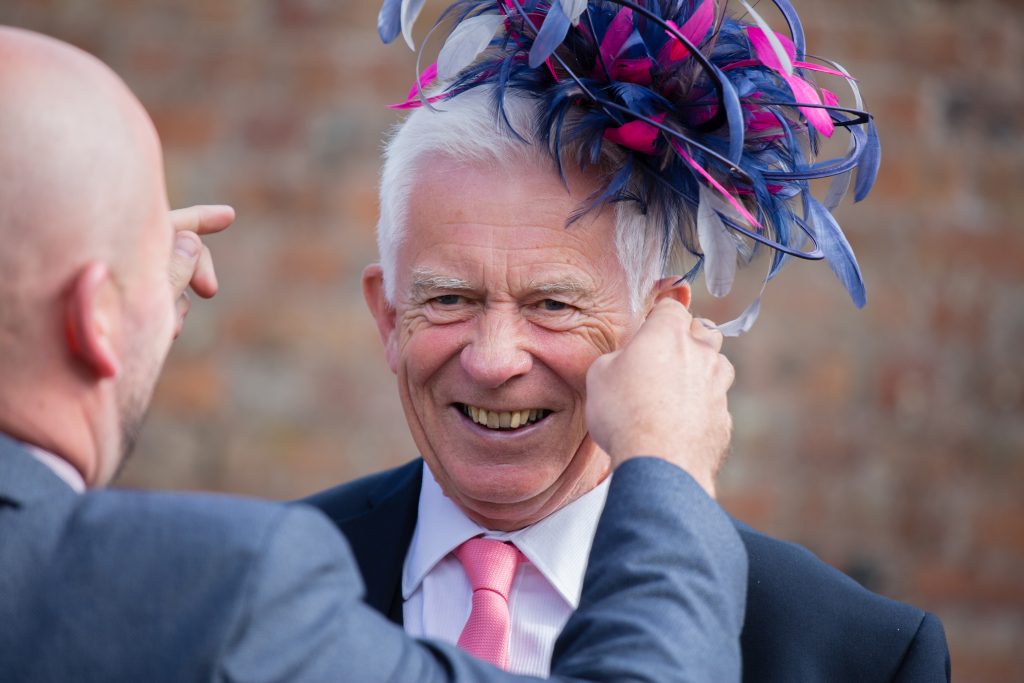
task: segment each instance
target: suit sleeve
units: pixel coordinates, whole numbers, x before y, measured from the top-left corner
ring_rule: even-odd
[[[919,628],[906,653],[894,678],[892,683],[926,683],[951,680],[950,656],[943,627],[938,618],[928,612],[924,617]]]
[[[716,527],[698,533],[697,525],[718,520],[708,513],[718,509],[682,471],[661,462],[619,468],[598,533],[581,605],[559,642],[554,682],[622,683],[626,681],[729,681],[711,674],[732,668],[717,665],[695,669],[696,657],[712,656],[717,663],[731,658],[742,620],[742,607],[734,633],[716,622],[734,617],[736,599],[722,593],[733,588],[720,577],[710,575],[720,552],[711,536],[722,531]],[[219,681],[261,683],[348,681],[364,683],[512,683],[540,680],[507,674],[448,645],[413,639],[362,602],[363,585],[348,545],[324,516],[304,506],[289,506],[268,534],[264,549],[253,560],[233,629],[220,655]],[[680,650],[678,638],[682,633],[705,644]],[[745,554],[734,557],[745,579]],[[729,642],[714,642],[725,629],[730,632]],[[673,543],[665,544],[664,535],[674,536]],[[696,569],[704,578],[688,576]]]
[[[363,584],[346,541],[322,514],[304,506],[288,506],[268,534],[263,549],[252,561],[233,628],[220,654],[217,681],[236,683],[319,683],[331,681],[370,683],[512,683],[535,680],[509,675],[447,645],[415,640],[362,602]]]
[[[669,463],[652,458],[630,460],[616,470],[592,550],[579,610],[572,616],[555,647],[552,670],[556,674],[586,679],[598,673],[606,680],[658,682],[739,681],[741,673],[740,636],[744,619],[747,584],[747,554],[738,533],[728,516],[689,475]]]

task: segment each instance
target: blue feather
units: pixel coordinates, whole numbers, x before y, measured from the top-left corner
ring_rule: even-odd
[[[854,187],[854,201],[858,202],[864,199],[870,191],[876,178],[880,166],[881,156],[880,143],[873,117],[869,122],[867,127],[865,147],[861,153]]]
[[[555,0],[551,5],[546,17],[533,43],[529,53],[529,64],[530,68],[536,68],[545,62],[555,50],[565,39],[571,24],[569,17],[565,15],[561,7],[561,3]]]
[[[383,4],[378,16],[378,33],[382,41],[387,44],[393,41],[401,32],[401,0],[384,0]]]
[[[819,246],[834,273],[847,290],[857,308],[862,308],[866,302],[865,288],[862,275],[851,246],[831,213],[813,197],[806,195],[811,220],[815,228]]]
[[[760,313],[761,297],[759,296],[756,300],[749,305],[736,319],[716,326],[724,337],[736,337],[748,331],[756,321]]]
[[[731,83],[716,65],[714,72],[720,80],[722,88],[722,102],[726,111],[729,131],[729,145],[728,158],[738,167],[741,161],[745,134],[745,128],[742,108],[739,97]]]
[[[774,3],[782,13],[789,27],[792,38],[795,48],[796,58],[800,61],[804,60],[806,50],[805,43],[805,35],[803,27],[796,10],[788,0],[774,0]]]
[[[855,189],[858,200],[868,193],[878,171],[879,145],[874,123],[858,98],[856,108],[826,107],[838,130],[846,130],[852,139],[844,155],[819,161],[818,135],[795,105],[792,87],[779,74],[759,61],[746,31],[751,24],[724,15],[696,46],[665,22],[683,27],[702,0],[589,0],[578,24],[573,26],[564,7],[581,8],[578,0],[457,0],[441,18],[452,17],[453,25],[506,6],[505,29],[481,57],[462,70],[444,92],[447,98],[481,86],[493,88],[497,119],[512,129],[505,107],[506,95],[527,95],[539,100],[532,131],[513,131],[518,137],[536,139],[548,149],[564,182],[564,163],[574,163],[584,170],[596,168],[605,180],[572,217],[571,221],[610,202],[635,201],[663,236],[662,254],[665,264],[673,251],[684,250],[697,260],[687,277],[692,279],[708,262],[702,258],[695,220],[701,188],[711,192],[709,177],[721,186],[713,192],[730,194],[756,216],[759,227],[722,215],[722,224],[734,232],[740,257],[748,263],[761,248],[774,250],[766,284],[792,259],[826,259],[859,307],[865,300],[862,277],[848,242],[827,208],[811,196],[810,180],[857,173]],[[400,31],[401,0],[385,0],[378,23],[382,38],[392,41]],[[805,52],[804,30],[789,0],[773,0],[788,24],[800,60]],[[632,10],[632,26],[617,24],[616,55],[602,54],[601,45],[611,26],[626,6]],[[606,130],[636,123],[630,137],[610,154]],[[745,330],[757,315],[758,300],[730,327]],[[411,7],[423,0],[404,0]],[[699,174],[689,160],[704,170]]]

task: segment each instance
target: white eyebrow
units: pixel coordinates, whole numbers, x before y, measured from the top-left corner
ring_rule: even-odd
[[[583,294],[589,292],[588,286],[580,280],[570,278],[564,280],[552,282],[535,282],[530,284],[530,290],[542,294],[561,295],[568,294]]]
[[[473,285],[466,280],[444,275],[425,269],[417,269],[412,273],[411,294],[414,299],[418,299],[429,293],[438,291],[451,290],[465,291],[473,289]]]

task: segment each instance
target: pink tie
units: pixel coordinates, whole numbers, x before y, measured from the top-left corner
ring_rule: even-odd
[[[508,602],[511,586],[521,554],[513,545],[495,540],[474,538],[462,544],[453,552],[462,564],[473,590],[471,612],[458,641],[458,646],[477,657],[507,670],[509,657],[510,612]]]

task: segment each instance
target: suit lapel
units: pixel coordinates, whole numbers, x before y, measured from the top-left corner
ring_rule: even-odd
[[[418,459],[391,472],[367,495],[365,511],[358,515],[334,520],[347,538],[356,557],[366,585],[366,602],[397,624],[403,624],[402,611],[401,578],[404,561],[416,525],[423,461]]]

